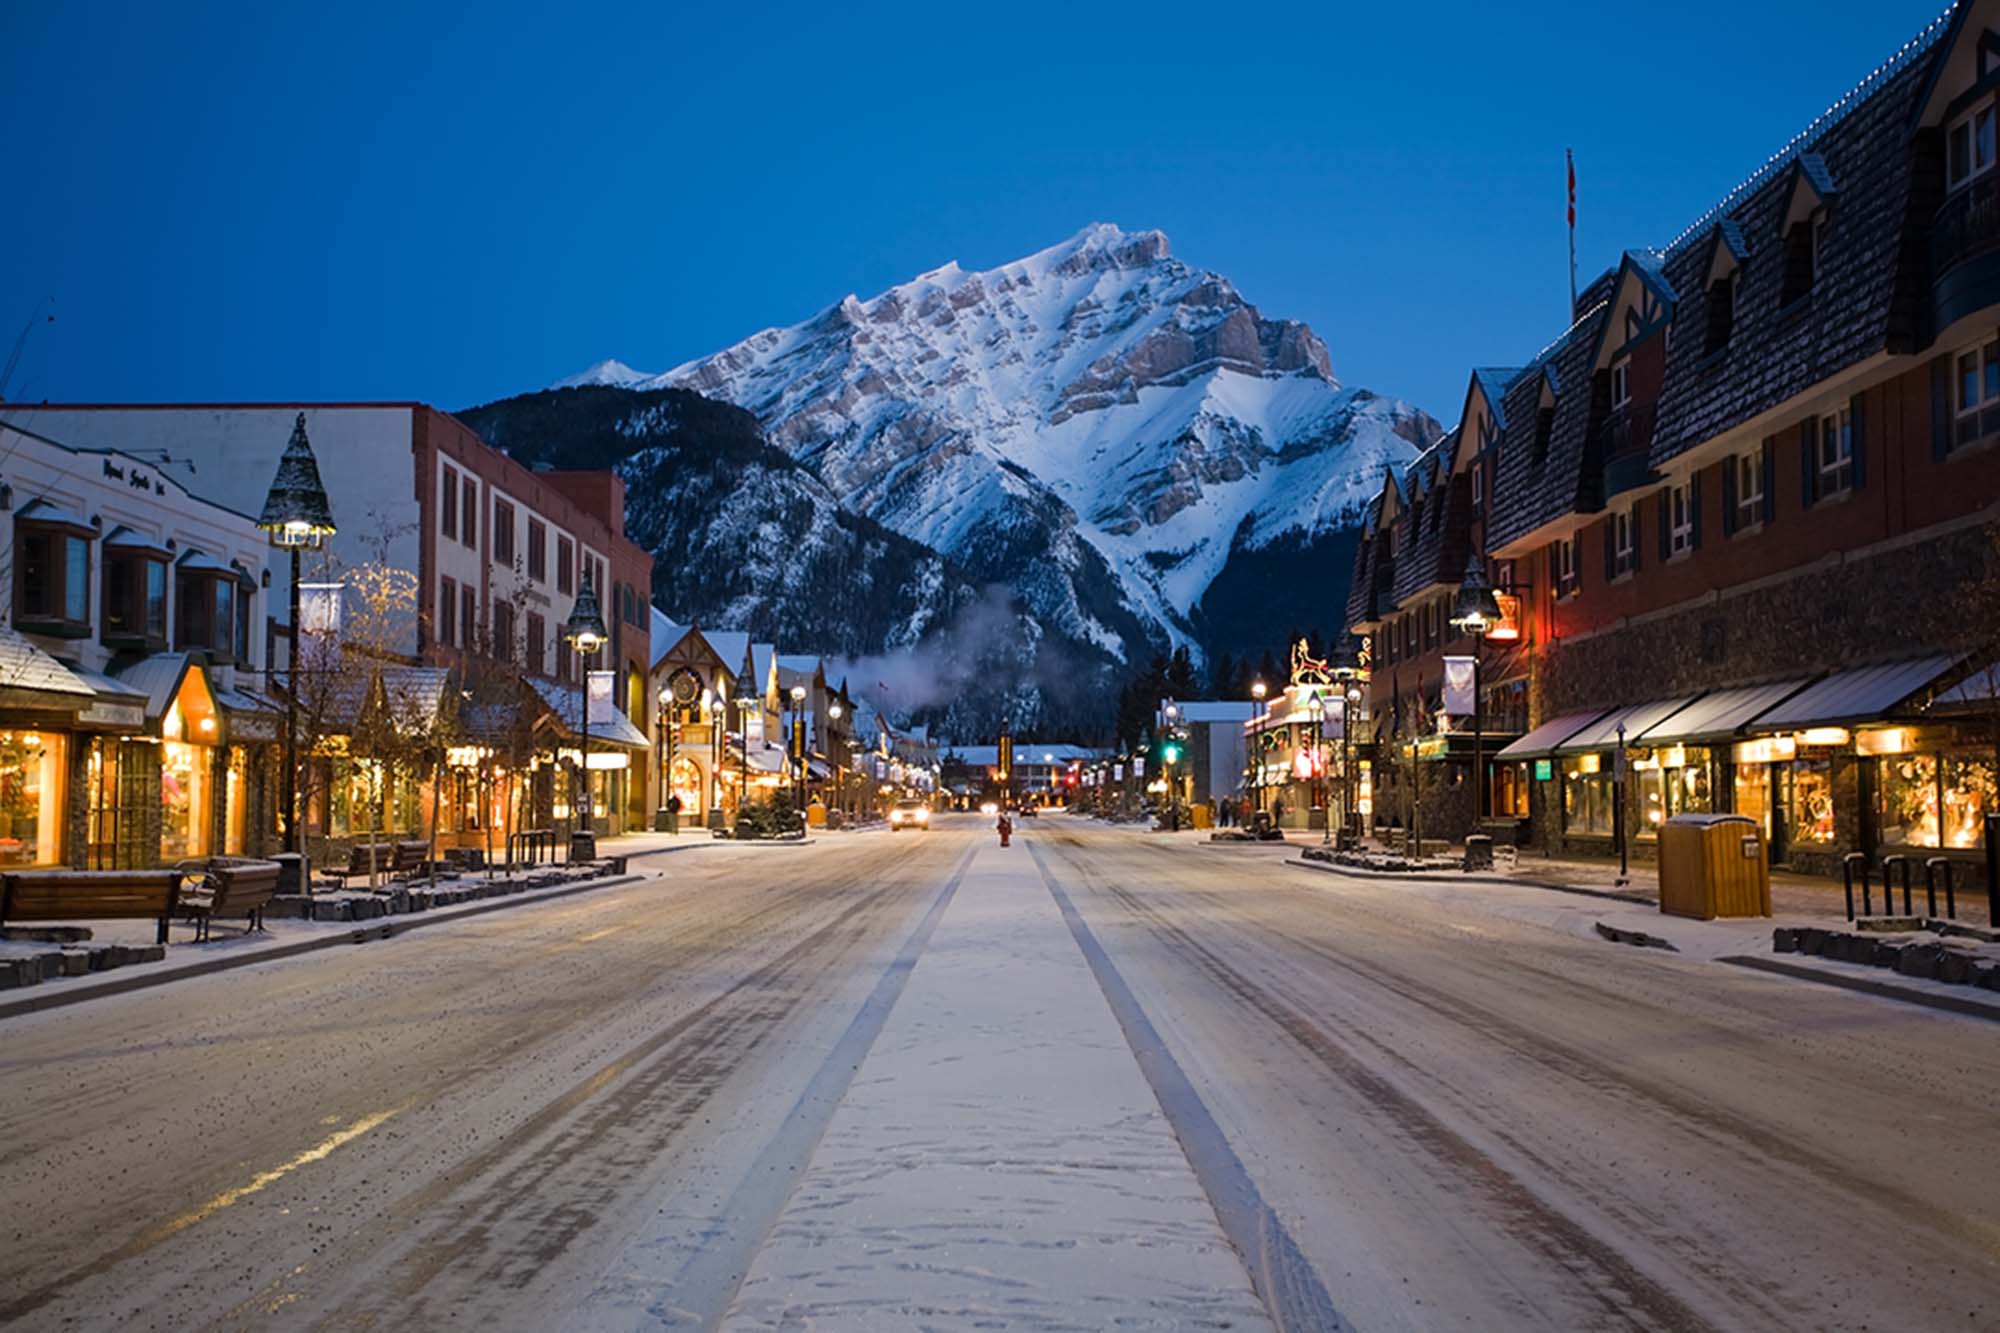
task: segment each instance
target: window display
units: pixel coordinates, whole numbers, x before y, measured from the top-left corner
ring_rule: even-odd
[[[1708,750],[1699,748],[1674,747],[1657,751],[1635,751],[1632,766],[1638,804],[1638,836],[1656,835],[1659,826],[1674,815],[1689,812],[1707,812],[1713,809]]]
[[[1949,754],[1943,757],[1940,776],[1943,825],[1943,844],[1946,848],[1972,849],[1983,846],[1983,822],[1986,815],[2000,810],[2000,800],[1996,800],[1996,770],[1991,758]]]
[[[1878,812],[1882,841],[1885,845],[1970,850],[1983,846],[1983,821],[1986,814],[2000,809],[2000,797],[1996,797],[1996,773],[1993,758],[1977,751],[1956,751],[1943,753],[1885,756],[1879,761]]]
[[[1598,756],[1593,754],[1567,762],[1564,775],[1564,826],[1566,832],[1573,833],[1610,835],[1613,831],[1613,775],[1603,767]]]
[[[1792,761],[1787,812],[1787,837],[1794,844],[1831,845],[1835,839],[1833,780],[1833,763],[1830,757],[1802,757]]]
[[[0,865],[13,866],[56,865],[60,859],[61,806],[59,800],[62,737],[31,731],[0,731]]]
[[[1912,754],[1882,758],[1879,777],[1879,826],[1882,843],[1893,846],[1934,847],[1938,845],[1939,819],[1938,765],[1935,754]]]

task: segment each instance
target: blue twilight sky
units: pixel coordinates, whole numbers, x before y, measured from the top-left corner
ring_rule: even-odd
[[[628,4],[332,5],[78,3],[0,6],[0,122],[8,127],[0,236],[0,358],[25,322],[46,312],[4,393],[15,401],[414,398],[453,408],[540,386],[609,355],[655,371],[943,263],[988,268],[1053,243],[1093,220],[1164,229],[1184,260],[1225,274],[1268,315],[1305,319],[1325,340],[1342,381],[1410,398],[1450,423],[1472,364],[1516,364],[1562,329],[1566,304],[1562,149],[1575,146],[1580,176],[1579,263],[1584,281],[1629,245],[1662,244],[1935,15],[1943,0],[1683,0],[1661,5],[1548,4],[1520,14],[1490,3],[1044,6]]]

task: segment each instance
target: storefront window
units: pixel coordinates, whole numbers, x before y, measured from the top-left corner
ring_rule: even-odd
[[[1565,766],[1564,785],[1564,826],[1567,833],[1610,835],[1613,831],[1613,777],[1598,756],[1593,754],[1569,761]]]
[[[208,855],[209,842],[209,747],[168,740],[162,747],[161,787],[162,809],[161,858],[168,862]]]
[[[101,738],[92,740],[87,762],[86,833],[88,846],[87,867],[93,869],[126,869],[151,864],[155,850],[141,845],[146,824],[142,814],[160,788],[157,769],[161,747]]]
[[[1708,750],[1697,748],[1675,747],[1659,750],[1633,752],[1632,770],[1638,804],[1639,837],[1653,836],[1666,820],[1684,812],[1707,812],[1713,809]]]
[[[1996,771],[1991,759],[1947,754],[1943,759],[1941,770],[1944,847],[1958,849],[1973,849],[1983,845],[1983,820],[1988,813],[2000,812],[2000,799],[1996,799]]]
[[[1766,763],[1739,763],[1735,764],[1733,791],[1735,812],[1757,821],[1768,843],[1771,834],[1770,764]]]
[[[60,862],[61,801],[63,736],[29,731],[0,731],[0,865],[15,866],[53,865]]]
[[[1882,758],[1878,787],[1881,841],[1889,845],[1934,847],[1938,845],[1939,818],[1938,769],[1936,756],[1917,754]]]
[[[1786,816],[1788,841],[1792,844],[1831,845],[1835,839],[1833,780],[1833,760],[1829,757],[1801,757],[1792,761]]]

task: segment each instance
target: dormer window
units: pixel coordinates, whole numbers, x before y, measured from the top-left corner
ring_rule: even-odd
[[[1795,165],[1787,208],[1778,222],[1783,258],[1780,307],[1788,306],[1809,296],[1827,256],[1828,224],[1839,195],[1826,162],[1816,153],[1803,153]]]
[[[1821,247],[1820,235],[1824,217],[1816,215],[1794,223],[1785,235],[1785,269],[1780,301],[1781,305],[1789,305],[1808,296],[1814,285]]]
[[[1623,409],[1630,401],[1629,361],[1621,361],[1611,367],[1611,403],[1613,410]]]
[[[1735,271],[1713,281],[1708,287],[1704,354],[1712,354],[1720,351],[1727,346],[1733,329],[1737,283]]]
[[[80,638],[90,633],[89,572],[89,544],[96,534],[83,517],[39,498],[25,506],[15,519],[15,624],[24,631],[55,637]]]
[[[1948,187],[1953,190],[1959,189],[1992,169],[1996,156],[1996,108],[1989,102],[1964,115],[1952,125],[1947,135],[1947,163]]]
[[[1471,501],[1472,509],[1475,514],[1482,512],[1483,507],[1485,463],[1484,458],[1475,459],[1471,471]]]

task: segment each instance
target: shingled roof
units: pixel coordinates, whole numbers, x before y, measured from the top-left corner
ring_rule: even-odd
[[[1908,124],[1931,61],[1906,59],[1779,156],[1675,241],[1666,254],[1665,279],[1681,295],[1683,324],[1698,329],[1706,318],[1713,238],[1719,223],[1724,240],[1741,259],[1730,342],[1712,354],[1699,336],[1671,340],[1649,459],[1656,466],[1763,413],[1878,352],[1910,353],[1919,346],[1927,261],[1921,240],[1923,229],[1941,201],[1940,183],[1918,181]],[[1811,295],[1781,308],[1785,264],[1781,228],[1802,181],[1828,205],[1825,239]]]

